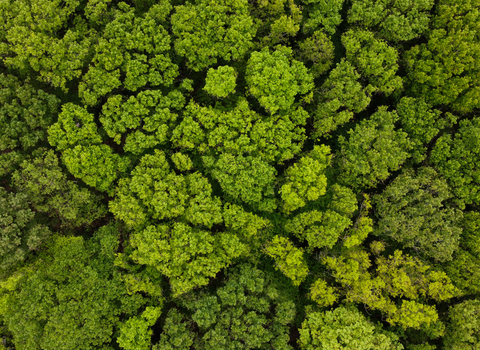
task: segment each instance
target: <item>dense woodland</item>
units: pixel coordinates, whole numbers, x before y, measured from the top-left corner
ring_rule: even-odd
[[[480,349],[480,0],[149,0],[0,0],[0,349],[33,350],[189,350],[292,349],[311,350],[387,350]]]

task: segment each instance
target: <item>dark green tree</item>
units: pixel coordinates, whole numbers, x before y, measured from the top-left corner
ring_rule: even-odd
[[[0,215],[0,278],[12,272],[14,268],[19,267],[29,256],[32,251],[37,251],[45,244],[47,239],[51,234],[50,229],[39,222],[35,214],[31,209],[28,195],[21,193],[14,193],[8,192],[2,187],[0,187],[0,208],[2,208]]]
[[[46,130],[53,122],[59,106],[60,100],[54,96],[34,87],[27,78],[23,83],[13,75],[7,75],[2,73],[0,76],[0,178],[12,172],[24,160],[30,158],[31,155],[37,153],[38,147],[43,146],[46,140]]]
[[[9,331],[13,334],[16,349],[92,349],[107,348],[113,344],[113,339],[118,323],[122,317],[135,314],[147,301],[139,294],[129,295],[119,273],[113,267],[114,254],[118,246],[118,237],[113,226],[105,226],[98,231],[92,241],[85,241],[80,237],[58,237],[36,267],[31,270],[18,280],[15,290],[7,295],[7,307],[2,313]]]
[[[380,181],[387,179],[391,172],[399,169],[400,167],[410,155],[411,143],[406,133],[401,130],[396,130],[395,123],[398,119],[396,111],[388,112],[386,106],[380,106],[378,110],[368,118],[357,124],[354,130],[350,129],[348,141],[342,136],[338,137],[341,147],[338,163],[340,171],[340,178],[344,184],[359,187],[373,187]]]
[[[406,248],[410,248],[425,256],[438,261],[447,261],[452,259],[452,255],[458,247],[460,235],[462,231],[460,224],[463,215],[461,211],[451,207],[447,204],[452,195],[446,182],[432,168],[424,167],[415,171],[407,169],[385,188],[382,193],[374,197],[374,202],[376,206],[376,214],[379,219],[375,233],[383,238],[390,238],[400,243]]]

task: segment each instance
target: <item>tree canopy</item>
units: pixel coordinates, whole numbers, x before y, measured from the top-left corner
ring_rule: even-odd
[[[308,349],[459,350],[479,348],[480,255],[480,0],[0,0],[0,350],[202,350],[287,350]]]

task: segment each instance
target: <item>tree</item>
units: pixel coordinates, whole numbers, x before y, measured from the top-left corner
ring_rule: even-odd
[[[131,244],[135,249],[131,256],[137,263],[152,266],[159,270],[162,274],[168,277],[174,296],[178,296],[200,286],[206,285],[211,277],[215,277],[220,270],[230,264],[232,260],[243,254],[246,250],[246,246],[242,243],[236,235],[227,232],[214,234],[208,231],[195,228],[183,223],[178,222],[168,225],[147,226],[143,231],[139,231],[132,235]]]
[[[430,11],[434,5],[434,1],[430,0],[412,1],[398,2],[391,0],[376,1],[372,0],[354,0],[348,14],[348,22],[357,25],[373,30],[378,31],[378,35],[382,38],[394,42],[411,40],[417,38],[428,30],[428,26],[430,21]]]
[[[371,100],[369,91],[363,88],[359,81],[360,76],[352,65],[343,58],[330,73],[328,77],[318,91],[318,106],[314,118],[314,123],[316,131],[316,135],[320,136],[333,131],[339,126],[347,122],[352,119],[355,113],[359,113],[366,109]]]
[[[175,13],[171,16],[172,31],[176,38],[174,44],[177,54],[186,58],[188,67],[196,72],[216,64],[219,58],[228,61],[241,59],[253,45],[252,40],[256,33],[256,28],[248,10],[248,2],[244,0],[238,1],[224,0],[213,3],[205,0],[196,0],[195,4],[189,3],[175,7]]]
[[[369,320],[352,305],[336,307],[333,311],[319,312],[309,312],[302,324],[302,326],[299,330],[300,334],[299,344],[301,349],[308,350],[319,350],[334,349],[345,350],[349,349],[368,350],[372,349],[397,350],[403,350],[398,338],[394,333],[384,331],[380,325],[376,325]]]
[[[324,145],[316,145],[311,152],[300,160],[285,171],[285,181],[280,190],[282,201],[282,210],[287,213],[291,212],[306,205],[308,201],[312,201],[316,200],[321,196],[326,195],[327,179],[325,175],[325,170],[330,164],[331,156],[329,147]]]
[[[395,130],[395,122],[399,119],[396,111],[388,112],[386,106],[380,106],[376,112],[366,119],[357,124],[354,130],[350,128],[348,141],[342,136],[339,137],[339,142],[341,146],[339,165],[341,173],[340,178],[345,185],[349,185],[357,187],[374,187],[378,182],[387,179],[391,172],[398,170],[403,163],[410,155],[411,143],[406,134],[401,130]]]
[[[149,327],[153,326],[161,314],[161,307],[152,307],[148,306],[140,316],[133,317],[124,322],[120,327],[120,334],[117,341],[121,348],[128,350],[151,350],[150,338],[153,332]]]
[[[14,173],[12,177],[14,185],[19,192],[25,194],[31,202],[31,206],[37,211],[45,214],[60,221],[61,225],[65,227],[76,227],[90,224],[95,220],[106,214],[106,207],[99,202],[100,198],[86,188],[80,187],[73,181],[67,179],[67,175],[59,165],[57,157],[51,149],[41,157],[34,158],[32,161],[24,161],[21,165],[21,169]]]
[[[281,46],[277,46],[276,50],[272,53],[266,48],[259,52],[253,52],[248,61],[245,79],[247,81],[249,93],[259,101],[260,105],[266,109],[268,113],[274,114],[278,111],[283,111],[287,110],[294,104],[296,95],[300,94],[305,95],[309,93],[314,87],[313,80],[307,69],[302,63],[291,58],[293,51],[289,47]]]
[[[160,341],[152,347],[152,350],[190,350],[193,343],[194,335],[189,329],[187,324],[184,319],[184,316],[175,308],[171,308],[169,311],[161,334]]]
[[[480,87],[478,83],[478,76],[479,72],[478,63],[480,52],[480,42],[477,37],[480,30],[480,13],[477,8],[479,2],[466,0],[457,1],[453,0],[443,0],[438,3],[432,22],[432,28],[428,34],[426,43],[418,44],[405,53],[405,58],[407,74],[410,85],[410,95],[415,96],[423,96],[429,104],[433,106],[442,105],[449,106],[456,112],[467,113],[479,107]]]
[[[467,350],[472,350],[477,349],[480,343],[479,330],[480,332],[480,319],[479,315],[480,311],[480,300],[475,299],[463,301],[463,302],[450,307],[449,314],[450,321],[447,326],[444,341],[444,346],[449,349],[456,350],[464,349]]]
[[[424,325],[428,325],[439,320],[435,307],[422,302],[427,298],[439,301],[451,299],[456,293],[456,288],[452,285],[450,280],[444,272],[436,271],[416,258],[403,254],[401,250],[396,250],[393,255],[386,257],[381,254],[385,247],[381,242],[373,242],[370,247],[376,256],[376,269],[374,274],[369,272],[372,263],[367,252],[360,248],[355,248],[348,250],[337,256],[327,256],[323,258],[323,263],[330,269],[335,280],[342,287],[336,290],[344,294],[348,302],[362,303],[370,308],[378,310],[387,316],[385,320],[394,325],[400,325],[403,329],[411,328],[418,329]]]
[[[172,8],[168,1],[162,1],[159,3],[151,6],[143,16],[136,16],[135,9],[123,2],[119,3],[113,13],[113,18],[105,27],[95,47],[95,52],[92,62],[79,85],[79,95],[87,106],[93,106],[99,103],[100,99],[116,89],[122,87],[127,90],[134,92],[147,85],[151,87],[158,86],[171,86],[178,75],[178,66],[172,62],[169,53],[171,46],[170,36],[163,26],[165,20]]]
[[[8,329],[13,334],[16,349],[87,349],[109,348],[122,315],[130,316],[145,304],[146,300],[138,294],[128,295],[119,273],[114,270],[113,265],[114,254],[118,246],[118,238],[111,226],[106,226],[99,230],[92,241],[85,241],[80,237],[58,237],[44,256],[37,268],[21,278],[14,291],[7,296],[7,310],[1,310]]]
[[[274,260],[276,269],[280,270],[284,275],[291,279],[293,285],[298,286],[304,281],[308,274],[308,267],[303,254],[303,250],[294,246],[292,242],[287,238],[277,235],[265,245],[264,252]]]
[[[465,212],[461,225],[463,232],[460,241],[460,247],[454,256],[454,259],[446,264],[445,271],[449,276],[453,282],[461,291],[459,291],[461,295],[476,294],[480,291],[480,273],[478,266],[480,263],[480,213],[473,211],[471,212]]]
[[[24,0],[25,1],[2,3],[2,34],[0,34],[0,55],[5,65],[11,68],[19,70],[24,73],[37,72],[41,75],[38,79],[60,88],[66,91],[69,82],[80,77],[82,71],[89,62],[93,50],[93,46],[96,36],[96,31],[89,27],[81,15],[81,8],[77,0],[42,0],[38,1]]]
[[[170,138],[178,117],[177,111],[181,110],[185,104],[185,99],[180,91],[174,90],[165,95],[159,90],[146,90],[127,98],[121,95],[114,95],[108,98],[107,102],[102,107],[102,112],[99,119],[106,133],[113,141],[119,145],[123,143],[123,149],[136,155],[144,153],[148,149],[160,145],[164,145]]]
[[[48,128],[48,140],[51,146],[56,147],[58,151],[64,151],[69,148],[79,145],[90,145],[102,143],[102,141],[95,123],[95,117],[84,108],[72,103],[69,103],[62,105],[62,110],[58,117],[58,121]]]
[[[277,115],[263,116],[251,109],[246,99],[240,98],[233,108],[225,108],[221,106],[217,108],[199,106],[193,102],[186,106],[183,119],[173,132],[171,140],[174,146],[181,148],[186,151],[193,151],[201,155],[210,155],[216,157],[227,152],[230,156],[255,157],[272,164],[285,161],[292,158],[301,151],[304,142],[306,138],[304,126],[308,117],[308,113],[300,107]]]
[[[402,90],[403,86],[402,78],[396,74],[399,67],[397,62],[398,60],[398,53],[396,49],[390,46],[384,41],[380,39],[376,39],[373,32],[358,29],[348,31],[342,35],[342,42],[346,51],[346,59],[356,67],[363,78],[367,79],[369,84],[366,88],[368,92],[379,92],[390,96],[393,92]]]
[[[236,156],[226,153],[222,153],[216,161],[213,157],[203,157],[204,164],[211,173],[213,178],[218,181],[222,189],[232,200],[246,203],[255,207],[259,210],[272,212],[277,206],[274,196],[274,187],[276,171],[274,167],[270,165],[258,157],[250,157]]]
[[[400,123],[403,131],[407,133],[412,143],[412,156],[415,161],[419,163],[426,158],[427,146],[440,131],[442,129],[448,126],[449,123],[455,122],[455,117],[448,113],[442,119],[440,110],[431,109],[423,98],[403,97],[397,105],[396,110],[398,114]]]
[[[464,120],[460,121],[458,130],[454,135],[450,134],[443,134],[436,142],[431,153],[431,160],[440,173],[445,177],[453,192],[458,199],[459,205],[470,204],[480,204],[480,191],[478,186],[480,175],[477,165],[479,161],[480,151],[480,118],[475,118],[471,120]]]
[[[432,168],[424,167],[415,171],[407,169],[385,188],[381,194],[374,197],[374,202],[376,206],[376,214],[379,219],[376,234],[382,237],[387,237],[401,243],[404,248],[411,248],[426,256],[435,260],[444,262],[452,259],[452,255],[458,247],[461,232],[460,221],[463,215],[461,211],[451,207],[447,204],[452,195],[446,182]]]
[[[299,43],[299,56],[301,61],[312,63],[310,70],[311,75],[314,77],[318,77],[325,73],[330,68],[333,63],[334,55],[334,45],[327,35],[322,30],[316,30],[313,34],[303,41]]]
[[[23,193],[10,193],[0,186],[0,208],[2,208],[0,215],[0,259],[1,277],[10,273],[27,259],[32,251],[37,251],[45,244],[47,239],[51,234],[50,229],[44,225],[38,222],[38,218],[30,208],[30,204],[29,197]]]
[[[346,228],[352,224],[351,220],[333,211],[329,210],[322,212],[314,210],[298,214],[285,224],[285,231],[292,233],[300,239],[308,241],[309,249],[327,247],[332,248]]]
[[[130,163],[129,159],[120,156],[112,151],[109,146],[104,144],[87,146],[78,145],[73,148],[69,148],[63,152],[62,160],[71,174],[82,180],[88,185],[113,195],[114,182],[122,173],[126,172]]]
[[[257,268],[247,264],[243,264],[229,270],[225,282],[214,292],[205,292],[188,295],[181,302],[193,314],[190,319],[194,322],[200,331],[194,344],[195,349],[256,349],[266,347],[284,350],[292,350],[292,346],[288,345],[289,337],[289,325],[293,322],[296,312],[294,304],[273,278]]]
[[[301,0],[305,5],[308,16],[303,25],[303,31],[307,32],[319,29],[324,29],[328,34],[333,35],[342,21],[341,14],[340,12],[344,4],[344,0],[336,0],[327,2],[320,0]]]
[[[153,155],[148,154],[142,157],[139,164],[133,169],[129,178],[121,179],[117,187],[115,199],[109,203],[110,209],[118,219],[122,220],[129,227],[135,229],[141,229],[157,221],[179,218],[194,225],[199,225],[210,228],[214,225],[222,222],[220,198],[212,197],[212,188],[208,180],[198,172],[185,175],[178,175],[171,169],[164,152],[156,150]]]
[[[12,172],[24,159],[28,159],[31,155],[37,152],[37,148],[45,143],[46,137],[46,129],[52,124],[58,109],[60,101],[55,95],[49,94],[40,89],[35,88],[27,78],[23,84],[19,79],[12,75],[6,75],[2,73],[0,76],[0,178]]]
[[[220,66],[215,69],[211,68],[207,71],[206,83],[204,89],[206,91],[210,94],[216,97],[222,98],[227,96],[231,93],[235,92],[237,74],[234,68],[229,66]]]

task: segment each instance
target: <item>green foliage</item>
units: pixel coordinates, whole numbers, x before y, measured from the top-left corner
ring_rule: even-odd
[[[19,79],[12,75],[0,74],[0,177],[12,172],[22,160],[28,158],[46,139],[46,134],[45,130],[53,123],[53,117],[57,112],[59,101],[56,97],[32,86],[27,78],[23,84]]]
[[[360,245],[367,237],[373,230],[373,221],[369,216],[369,211],[372,207],[369,196],[366,194],[364,194],[364,200],[360,206],[358,216],[352,228],[348,230],[346,235],[344,236],[344,240],[343,244],[345,248],[351,248]]]
[[[340,177],[344,183],[356,186],[373,187],[380,181],[387,179],[391,172],[399,169],[402,164],[410,155],[408,151],[411,149],[411,143],[407,136],[407,134],[400,130],[395,130],[395,122],[399,119],[396,111],[388,112],[386,106],[380,106],[377,112],[371,115],[370,118],[362,121],[354,129],[349,131],[350,136],[347,142],[343,136],[339,137],[341,149],[339,164],[341,171]]]
[[[235,234],[227,233],[211,234],[211,232],[194,228],[186,224],[178,222],[170,225],[149,226],[133,235],[131,239],[131,244],[135,249],[131,256],[136,262],[154,267],[170,279],[170,283],[174,296],[185,293],[197,287],[205,285],[223,268],[230,264],[232,260],[245,252],[246,248]]]
[[[174,44],[177,54],[186,58],[187,66],[195,72],[216,64],[219,58],[227,61],[241,59],[253,45],[252,40],[256,32],[253,20],[248,13],[248,0],[224,0],[212,2],[205,0],[196,0],[195,4],[189,3],[175,7],[175,13],[171,16],[172,31],[176,38]]]
[[[155,344],[151,350],[190,350],[193,343],[194,334],[188,329],[186,322],[182,322],[184,318],[175,308],[171,308],[167,315],[160,339],[159,343]]]
[[[264,272],[250,265],[241,265],[228,272],[227,278],[222,286],[217,289],[215,293],[203,293],[192,296],[193,300],[186,299],[184,303],[189,310],[194,312],[191,317],[201,332],[195,343],[195,349],[254,349],[270,347],[276,349],[289,350],[293,348],[288,343],[289,324],[293,322],[296,312],[294,303],[286,297],[279,288]]]
[[[417,162],[423,161],[426,157],[427,150],[426,145],[428,145],[439,132],[443,128],[447,126],[447,120],[440,118],[441,112],[438,110],[432,110],[423,99],[407,97],[403,97],[397,105],[396,110],[397,111],[402,128],[408,135],[412,143],[413,150],[412,151],[413,159]],[[452,118],[451,113],[448,117]]]
[[[120,327],[120,334],[117,341],[121,348],[128,350],[151,350],[150,342],[150,338],[153,332],[150,327],[154,325],[156,321],[161,314],[161,308],[155,307],[147,307],[140,316],[133,317],[124,322]]]
[[[379,219],[376,234],[382,237],[387,237],[401,243],[405,247],[411,248],[420,253],[438,261],[447,261],[452,259],[453,252],[458,248],[459,238],[462,231],[458,221],[462,218],[462,211],[445,205],[447,200],[452,197],[447,184],[432,168],[424,167],[416,171],[406,170],[391,183],[381,194],[374,197],[374,201],[376,205],[376,214]]]
[[[51,349],[91,349],[108,348],[121,316],[134,314],[146,301],[139,295],[128,295],[119,275],[113,268],[113,254],[118,245],[118,238],[113,241],[117,244],[102,247],[85,241],[80,237],[59,237],[44,257],[45,261],[33,271],[22,278],[14,292],[10,293],[6,309],[2,313],[9,331],[14,335],[15,347],[20,350]],[[114,232],[108,228],[100,230],[97,236],[102,242]]]
[[[317,30],[313,34],[303,41],[299,43],[300,56],[301,62],[311,62],[312,64],[310,70],[312,77],[319,77],[329,69],[333,63],[334,53],[334,45],[327,35],[323,31]]]
[[[312,201],[316,200],[321,196],[326,195],[327,179],[325,175],[325,170],[330,164],[331,156],[329,147],[324,145],[319,146],[314,146],[314,148],[307,156],[303,157],[296,163],[290,167],[285,171],[286,179],[280,190],[282,201],[282,208],[284,212],[289,213],[306,205],[308,201]]]
[[[233,67],[225,66],[220,66],[215,69],[211,68],[207,71],[206,83],[204,89],[206,91],[213,96],[222,98],[227,96],[231,93],[235,93],[236,81],[237,73]]]
[[[301,108],[274,116],[263,116],[251,110],[246,99],[239,99],[235,107],[230,110],[200,106],[191,102],[186,108],[183,119],[173,132],[171,140],[174,146],[190,151],[194,150],[201,154],[211,154],[216,156],[223,153],[242,156],[247,155],[258,157],[268,162],[282,162],[292,158],[301,151],[305,137],[304,127],[309,114]]]
[[[347,122],[353,117],[354,113],[359,113],[367,108],[371,100],[370,95],[362,86],[359,81],[360,76],[352,65],[343,59],[330,73],[328,77],[318,91],[319,103],[314,117],[315,121],[316,135],[321,136],[326,133],[333,131],[339,126]]]
[[[351,220],[333,211],[329,210],[325,212],[320,212],[315,210],[298,214],[291,220],[286,223],[285,228],[286,231],[294,234],[302,240],[306,240],[310,248],[333,247],[337,241],[340,235],[347,227],[351,225]]]
[[[99,198],[86,188],[79,187],[75,182],[67,179],[67,176],[58,163],[58,159],[54,152],[50,150],[41,157],[36,158],[31,161],[24,161],[21,165],[21,169],[12,176],[14,184],[18,191],[26,195],[31,202],[31,206],[38,212],[42,212],[54,218],[59,219],[62,226],[67,227],[74,227],[91,224],[96,219],[106,214],[106,208],[99,202]]]
[[[84,146],[80,145],[64,151],[62,159],[69,172],[76,177],[82,180],[88,185],[111,194],[113,193],[114,182],[120,175],[126,171],[130,163],[129,158],[124,158],[113,152],[109,146],[103,144],[99,145]]]
[[[276,269],[280,270],[284,275],[291,279],[293,284],[297,286],[301,284],[304,281],[308,274],[308,267],[306,263],[302,249],[295,247],[289,239],[277,235],[269,242],[265,245],[264,252],[270,257],[275,260]]]
[[[265,108],[269,114],[274,114],[278,111],[283,111],[287,110],[294,104],[296,95],[306,95],[314,88],[313,79],[306,68],[302,63],[291,58],[293,50],[288,47],[282,46],[277,46],[275,51],[272,53],[267,49],[257,52],[253,52],[248,62],[246,74],[245,78],[247,82],[250,94],[258,100],[261,106]]]
[[[480,11],[478,11],[478,1],[464,0],[443,0],[438,3],[432,22],[432,27],[427,36],[428,41],[413,47],[405,53],[405,59],[408,76],[411,85],[410,93],[415,96],[423,96],[428,103],[435,106],[441,104],[451,107],[455,112],[467,113],[480,106],[480,93],[478,59],[480,52],[480,42],[478,38],[480,30]]]
[[[39,250],[51,234],[50,230],[45,226],[38,223],[35,217],[35,213],[29,208],[29,196],[23,193],[10,193],[0,186],[0,208],[2,208],[0,215],[0,276],[7,274],[26,260],[30,252]]]
[[[380,39],[376,39],[373,32],[362,30],[350,30],[342,35],[342,42],[346,50],[346,59],[356,67],[363,78],[368,80],[369,85],[365,88],[369,92],[380,92],[389,95],[396,91],[402,90],[403,86],[402,78],[396,75],[398,68],[398,53],[396,49],[390,46],[384,41]]]
[[[58,121],[48,129],[48,140],[51,146],[55,147],[60,151],[64,151],[69,148],[78,145],[88,145],[101,143],[102,139],[98,133],[93,114],[89,113],[86,109],[72,103],[67,103],[62,106],[62,111],[58,117]]]
[[[344,4],[344,0],[323,1],[321,0],[302,0],[303,3],[308,6],[308,16],[303,25],[303,30],[307,32],[321,28],[325,30],[328,34],[332,35],[336,32],[337,26],[339,26],[342,21],[341,14],[340,12]]]
[[[397,42],[411,40],[418,37],[427,31],[430,19],[430,11],[434,4],[434,0],[410,0],[399,2],[392,0],[384,0],[380,1],[368,0],[354,0],[348,14],[348,22],[371,29],[377,29],[379,36],[387,40]]]
[[[462,224],[463,231],[460,242],[460,248],[454,256],[454,259],[446,265],[445,270],[455,285],[457,287],[461,289],[461,294],[478,294],[480,290],[480,270],[477,268],[480,263],[480,213],[476,212],[466,212]]]
[[[125,222],[128,227],[141,229],[150,223],[152,219],[159,220],[180,218],[192,224],[208,227],[221,222],[221,204],[219,199],[211,197],[212,190],[209,181],[199,173],[189,174],[185,176],[176,174],[171,170],[164,153],[156,149],[154,155],[145,155],[137,166],[132,170],[130,178],[121,179],[117,187],[115,199],[109,205],[111,210],[117,218]]]
[[[476,299],[471,300],[467,300],[450,308],[449,313],[450,322],[447,327],[444,342],[444,346],[449,349],[456,350],[464,349],[467,350],[473,350],[478,348],[480,344],[480,339],[479,335],[480,329],[480,301]]]
[[[192,169],[193,165],[192,161],[189,156],[180,152],[177,152],[171,156],[172,161],[175,165],[176,168],[180,171],[185,172]]]
[[[402,350],[403,346],[398,342],[398,336],[390,332],[383,331],[380,326],[376,325],[370,321],[354,307],[350,306],[340,306],[332,311],[320,312],[312,312],[308,313],[299,331],[300,335],[299,344],[301,349],[310,350],[338,349],[343,350],[351,349],[366,350],[380,349],[385,350]]]
[[[91,106],[98,104],[99,100],[121,86],[125,89],[134,92],[146,86],[171,86],[178,75],[178,66],[172,62],[169,53],[171,40],[169,35],[162,25],[163,21],[171,10],[171,6],[168,1],[162,1],[158,4],[154,4],[143,16],[136,16],[135,9],[122,2],[118,4],[118,9],[113,10],[113,18],[106,26],[95,46],[95,52],[92,62],[79,85],[79,95],[85,104]]]
[[[185,98],[179,91],[175,90],[164,96],[160,90],[147,90],[139,93],[135,96],[131,96],[127,99],[121,95],[116,95],[109,97],[107,101],[102,107],[102,113],[99,119],[102,124],[104,129],[109,137],[118,144],[122,144],[122,138],[125,138],[123,147],[125,151],[135,154],[140,154],[144,153],[146,149],[159,145],[165,144],[171,136],[171,134],[178,116],[173,110],[179,110],[185,105]]]
[[[338,296],[335,288],[330,287],[325,281],[319,278],[314,282],[310,288],[310,298],[317,303],[320,307],[324,307],[329,306],[333,304],[337,301]]]
[[[338,257],[328,256],[322,260],[332,272],[333,277],[342,287],[341,291],[349,302],[362,303],[369,307],[380,311],[387,316],[386,320],[393,325],[397,324],[404,328],[418,328],[436,321],[438,317],[435,308],[430,305],[421,303],[426,297],[439,301],[450,299],[456,294],[456,290],[445,273],[433,270],[430,266],[424,264],[417,259],[407,255],[403,255],[401,251],[397,250],[387,258],[379,255],[385,247],[379,241],[372,243],[372,249],[377,256],[375,274],[368,272],[372,265],[368,253],[360,249],[348,250]],[[400,305],[396,304],[393,300],[401,300]]]
[[[273,211],[277,207],[274,195],[274,186],[276,171],[274,167],[257,157],[250,157],[236,156],[226,153],[220,155],[216,161],[211,157],[204,157],[203,160],[206,167],[211,171],[212,177],[218,181],[224,192],[234,200],[239,200],[244,203],[256,206],[259,210],[268,211]]]
[[[9,67],[25,72],[34,71],[40,74],[39,79],[52,85],[68,91],[65,84],[81,76],[82,70],[88,63],[93,48],[92,45],[95,38],[95,30],[90,29],[85,20],[77,14],[80,9],[80,0],[24,0],[1,3],[2,17],[2,34],[0,34],[0,55],[4,64]]]
[[[436,142],[431,154],[431,159],[440,173],[446,178],[454,194],[459,200],[460,205],[474,203],[478,205],[480,202],[480,189],[478,185],[480,172],[477,166],[480,155],[480,118],[475,118],[472,120],[464,120],[460,121],[458,130],[454,135],[446,134],[440,137]]]

